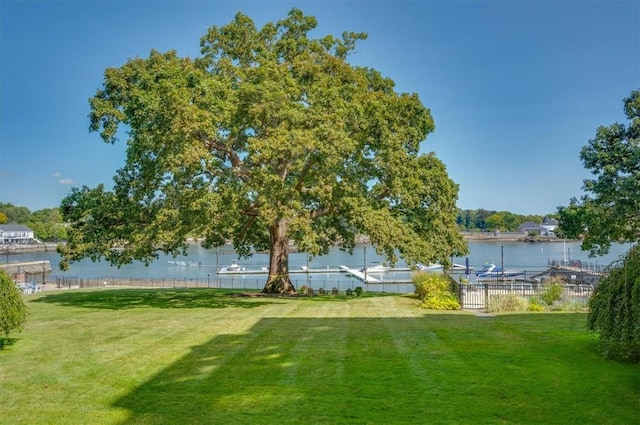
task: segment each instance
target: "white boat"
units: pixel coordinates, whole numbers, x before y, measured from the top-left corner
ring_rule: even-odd
[[[381,273],[388,272],[391,268],[380,264],[377,265],[375,265],[366,267],[366,269],[362,269],[361,272],[372,273]]]
[[[192,267],[197,267],[201,266],[201,263],[193,261],[184,261],[180,260],[174,261],[175,260],[170,260],[169,259],[168,264],[176,266],[185,267],[187,266]]]
[[[245,271],[245,268],[241,266],[236,262],[238,261],[233,260],[229,266],[227,266],[220,268],[219,273],[235,273],[243,271]]]
[[[491,263],[485,265],[482,270],[476,273],[477,278],[490,278],[509,277],[513,277],[523,275],[524,271],[520,270],[516,270],[502,269],[502,267],[497,266]]]
[[[462,264],[453,263],[451,269],[453,271],[466,271],[467,269],[467,266]],[[472,271],[474,268],[470,266],[469,265],[468,270]]]
[[[442,271],[444,268],[441,264],[437,263],[430,263],[426,265],[419,262],[416,266],[419,271]]]

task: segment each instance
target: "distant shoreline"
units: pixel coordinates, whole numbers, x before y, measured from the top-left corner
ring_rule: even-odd
[[[486,232],[461,232],[461,234],[466,241],[477,242],[514,242],[527,243],[550,242],[557,242],[570,241],[555,237],[549,237],[537,236],[535,237],[527,236],[521,233],[497,234]],[[26,244],[0,245],[0,256],[27,253],[55,252],[59,243],[45,243],[43,244]],[[356,238],[356,244],[361,245],[369,243],[369,238],[363,236]],[[199,244],[198,240],[188,240],[187,244]]]
[[[490,242],[521,242],[526,243],[549,242],[557,242],[570,241],[561,238],[549,236],[530,236],[520,233],[507,233],[509,234],[482,232],[460,232],[466,241],[483,242],[483,241]],[[575,241],[577,240],[570,240]]]

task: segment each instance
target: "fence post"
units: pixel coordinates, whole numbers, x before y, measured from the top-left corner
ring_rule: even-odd
[[[487,309],[488,309],[489,290],[489,285],[488,283],[484,283],[484,308]]]

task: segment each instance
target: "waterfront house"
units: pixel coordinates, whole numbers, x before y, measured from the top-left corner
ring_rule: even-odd
[[[19,224],[0,224],[0,245],[21,244],[28,244],[34,240],[34,231],[26,226]]]
[[[542,224],[540,226],[540,234],[544,236],[555,236],[555,231],[559,224],[557,220],[553,218],[545,217]]]
[[[540,225],[534,222],[530,221],[525,221],[519,226],[518,231],[519,232],[527,235],[532,234],[539,235],[541,229]]]
[[[538,224],[534,222],[530,221],[523,222],[519,227],[518,230],[521,233],[529,235],[529,234],[534,235],[533,234],[542,236],[555,237],[555,231],[559,224],[558,224],[557,220],[549,217],[545,217],[542,224]]]

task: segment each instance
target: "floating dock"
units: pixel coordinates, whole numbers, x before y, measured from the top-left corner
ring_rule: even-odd
[[[340,271],[350,274],[356,278],[360,280],[365,283],[378,283],[382,282],[381,280],[376,278],[372,277],[370,273],[366,274],[360,270],[356,269],[349,268],[345,266],[340,266]]]
[[[361,270],[345,266],[341,266],[338,268],[327,267],[326,269],[308,269],[304,268],[292,270],[289,270],[289,274],[316,274],[339,273],[345,273],[351,275],[365,283],[381,283],[383,280],[371,276],[371,272],[367,273],[365,279],[365,273]],[[260,269],[246,269],[226,271],[224,270],[218,270],[218,275],[233,275],[256,274],[268,274],[268,269],[264,268]]]

